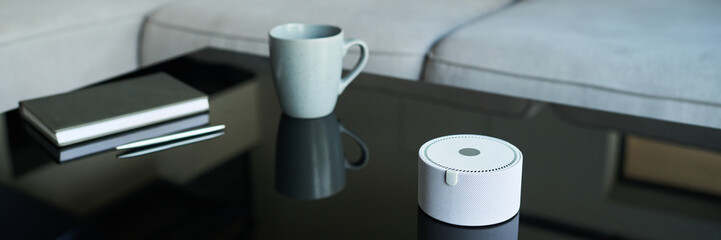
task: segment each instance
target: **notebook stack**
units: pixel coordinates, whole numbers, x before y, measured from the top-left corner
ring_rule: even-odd
[[[209,119],[206,113],[210,108],[207,95],[163,73],[159,73],[112,83],[105,84],[67,93],[20,102],[20,114],[38,133],[47,139],[46,145],[55,147],[61,162],[96,152],[111,149],[118,145],[209,124]]]

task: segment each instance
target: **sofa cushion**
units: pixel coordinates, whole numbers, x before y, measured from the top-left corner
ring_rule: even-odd
[[[509,9],[466,26],[440,41],[431,51],[425,77],[427,81],[525,98],[690,124],[721,128],[721,14],[721,2],[712,0],[622,0],[600,1],[556,0],[521,1]]]
[[[389,1],[385,0],[356,0],[352,1],[322,0],[299,1],[293,0],[192,0],[177,3],[158,11],[151,16],[145,29],[142,50],[143,64],[149,64],[208,46],[264,56],[268,56],[267,33],[275,25],[292,22],[333,24],[343,28],[347,38],[358,38],[364,40],[369,46],[371,56],[365,71],[400,78],[417,80],[420,76],[423,63],[427,52],[435,41],[456,27],[488,12],[498,9],[512,0],[456,0],[452,1],[412,0]],[[346,60],[346,66],[350,67],[357,59],[357,49],[352,49]]]
[[[100,1],[82,0],[55,1],[47,0],[25,1],[21,0],[0,0],[0,57],[0,113],[15,108],[20,100],[54,94],[78,88],[138,68],[138,39],[144,16],[155,8],[170,0],[140,0],[120,1],[104,0]]]

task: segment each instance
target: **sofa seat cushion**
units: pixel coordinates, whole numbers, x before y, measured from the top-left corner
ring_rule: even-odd
[[[329,24],[336,25],[344,29],[346,38],[358,38],[364,40],[370,48],[370,59],[364,71],[399,78],[417,80],[421,75],[421,70],[426,54],[435,41],[459,25],[466,23],[477,17],[506,5],[512,0],[455,0],[451,1],[413,0],[388,1],[384,0],[357,0],[351,1],[321,0],[298,1],[294,0],[190,0],[171,5],[153,14],[150,18],[144,32],[142,51],[143,64],[149,64],[205,47],[212,47],[263,56],[268,56],[268,32],[273,26],[292,22]],[[357,49],[352,49],[346,60],[346,67],[350,67],[357,59]]]
[[[74,0],[62,1],[40,0],[29,1],[21,0],[0,0],[0,58],[0,113],[15,108],[19,101],[58,93],[78,88],[138,68],[138,40],[144,16],[169,0],[137,0],[123,1],[103,0],[99,1],[87,0]]]
[[[429,55],[428,67],[424,77],[427,81],[525,98],[651,118],[717,128],[721,128],[721,18],[721,2],[712,0],[622,0],[600,1],[556,0],[522,1],[509,9],[466,26],[438,42]]]

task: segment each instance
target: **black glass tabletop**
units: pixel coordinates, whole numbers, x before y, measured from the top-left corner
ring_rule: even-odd
[[[107,82],[163,71],[210,95],[210,112],[177,120],[189,126],[226,124],[224,133],[128,158],[118,158],[129,151],[83,146],[56,148],[49,144],[19,117],[17,110],[4,113],[0,121],[0,231],[1,239],[721,239],[721,130],[705,128],[446,87],[363,74],[340,97],[334,113],[318,119],[297,119],[282,115],[266,59],[214,50],[206,50],[115,78]],[[418,205],[418,151],[422,144],[433,138],[455,134],[478,134],[504,139],[519,148],[524,155],[521,211],[503,223],[480,227],[461,227],[438,221],[423,212]]]

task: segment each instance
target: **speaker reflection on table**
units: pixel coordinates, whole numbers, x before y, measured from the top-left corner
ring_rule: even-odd
[[[341,191],[345,186],[345,169],[362,169],[368,162],[369,152],[364,142],[356,135],[344,127],[333,113],[326,117],[315,119],[295,119],[282,114],[278,132],[276,152],[276,169],[275,173],[276,189],[282,194],[290,198],[300,200],[314,200],[329,197]],[[352,138],[361,148],[361,156],[359,160],[350,162],[345,158],[340,134],[345,134]]]
[[[431,217],[418,208],[418,240],[443,240],[447,239],[462,240],[517,240],[518,238],[519,217],[518,213],[510,219],[501,223],[487,226],[476,227],[458,226],[442,222]]]

